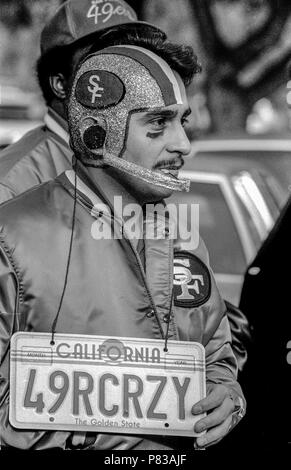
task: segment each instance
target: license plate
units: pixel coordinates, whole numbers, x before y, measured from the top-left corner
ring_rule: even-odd
[[[60,334],[55,335],[55,345],[50,345],[51,334],[19,332],[13,336],[11,342],[10,377],[10,411],[9,418],[13,427],[24,429],[60,430],[134,434],[155,434],[185,436],[196,436],[194,425],[201,416],[192,416],[191,407],[205,396],[205,349],[200,343],[173,341],[168,341],[168,352],[164,351],[165,344],[163,340]]]

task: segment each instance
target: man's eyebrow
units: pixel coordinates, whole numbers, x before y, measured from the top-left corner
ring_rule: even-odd
[[[170,119],[176,118],[178,114],[178,110],[156,109],[158,110],[154,110],[146,112],[145,116],[143,116],[143,119],[149,119],[157,117],[162,117]],[[189,108],[183,113],[183,117],[186,117],[191,114],[191,109]]]
[[[144,117],[145,119],[157,117],[172,118],[176,117],[178,113],[178,111],[162,109],[158,110],[147,111]]]

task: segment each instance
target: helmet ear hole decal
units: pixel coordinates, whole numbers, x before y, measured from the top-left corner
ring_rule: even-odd
[[[102,148],[103,148],[105,142],[106,136],[106,132],[104,128],[99,125],[92,125],[85,130],[83,136],[83,141],[86,147],[90,150],[98,150]]]

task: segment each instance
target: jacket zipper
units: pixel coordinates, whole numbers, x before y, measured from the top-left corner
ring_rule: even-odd
[[[169,240],[169,271],[168,269],[169,275],[169,285],[171,289],[170,303],[169,310],[169,322],[171,322],[173,329],[174,338],[178,341],[177,327],[173,310],[173,299],[173,277],[171,273],[171,267],[170,263],[171,259],[171,253],[173,253],[173,244],[171,240]],[[173,264],[173,259],[172,261],[172,266]]]
[[[129,243],[137,261],[142,277],[147,294],[150,300],[151,306],[154,312],[160,331],[163,340],[165,337],[161,323],[155,304],[152,295],[148,286],[147,283],[145,272],[137,252],[136,251],[129,237],[126,236],[126,239]],[[121,225],[123,233],[127,233],[124,230],[123,225]]]
[[[122,230],[122,232],[126,235],[125,239],[129,244],[134,254],[143,279],[144,286],[146,290],[148,297],[150,301],[151,307],[155,315],[162,338],[165,339],[165,337],[159,316],[153,299],[152,295],[148,286],[143,266],[135,249],[125,231],[122,221],[117,218],[113,216],[109,216],[104,212],[101,217],[107,218],[110,223],[116,221]],[[79,202],[90,214],[92,217],[92,206],[91,208],[81,199],[79,195],[76,196]],[[97,216],[97,210],[96,213]]]

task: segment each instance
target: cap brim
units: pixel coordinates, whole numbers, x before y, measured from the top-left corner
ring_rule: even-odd
[[[51,48],[47,49],[44,49],[42,43],[41,46],[41,55],[45,54],[50,51],[58,47],[68,47],[78,43],[86,40],[91,37],[92,39],[96,34],[99,37],[108,31],[119,27],[120,26],[126,26],[126,25],[130,26],[145,27],[143,26],[149,27],[153,30],[157,32],[159,32],[166,36],[166,33],[158,27],[150,23],[143,21],[127,21],[129,22],[120,23],[115,25],[111,25],[106,28],[90,33],[87,35],[78,38],[70,42],[64,44],[60,44]]]

